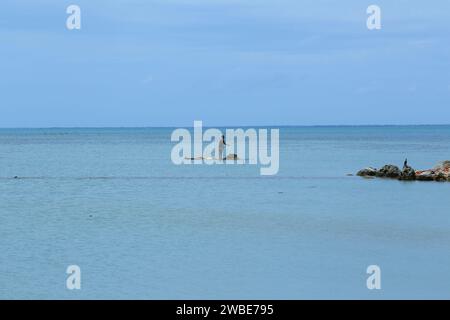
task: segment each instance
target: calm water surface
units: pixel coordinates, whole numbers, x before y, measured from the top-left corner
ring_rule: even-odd
[[[414,168],[430,168],[439,160],[450,159],[450,126],[408,126],[402,127],[285,127],[280,129],[280,172],[274,177],[260,177],[258,165],[173,165],[170,159],[172,129],[0,129],[0,298],[84,298],[207,299],[250,298],[273,299],[336,298],[450,298],[450,183],[404,182],[384,180],[368,180],[346,175],[368,165],[381,166],[387,163],[401,165],[406,156]],[[67,265],[78,264],[82,271],[82,290],[69,292],[65,287]],[[382,272],[382,291],[369,291],[366,287],[366,267],[372,264],[380,265]]]

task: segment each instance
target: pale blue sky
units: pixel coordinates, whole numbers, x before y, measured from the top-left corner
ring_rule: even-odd
[[[450,123],[450,2],[446,0],[425,1],[413,0],[352,0],[342,1],[308,0],[76,0],[1,0],[0,9],[0,127],[133,126],[191,126],[194,120],[203,120],[205,126],[234,125],[316,125],[339,124],[419,124]],[[366,7],[376,3],[382,8],[382,31],[369,31],[366,27]],[[66,6],[77,3],[82,9],[82,30],[66,30]]]

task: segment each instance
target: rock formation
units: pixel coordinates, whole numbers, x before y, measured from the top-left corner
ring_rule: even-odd
[[[401,174],[401,172],[399,168],[397,166],[393,165],[386,165],[381,168],[381,169],[377,171],[376,176],[379,177],[395,178],[399,178]]]
[[[441,182],[446,181],[450,181],[450,161],[447,160],[442,162],[437,165],[432,169],[424,170],[415,170],[411,167],[407,165],[401,170],[395,165],[385,165],[379,170],[375,168],[371,167],[366,168],[361,170],[357,173],[358,176],[367,177],[372,177],[389,178],[393,179],[413,181],[413,180],[424,181],[436,181]]]

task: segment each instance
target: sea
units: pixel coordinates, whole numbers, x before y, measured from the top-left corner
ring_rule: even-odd
[[[0,299],[450,299],[450,182],[414,182],[380,179],[364,179],[354,174],[366,166],[380,167],[386,164],[402,166],[405,159],[416,169],[430,168],[440,161],[450,159],[450,126],[336,126],[280,127],[279,171],[276,175],[262,176],[258,164],[175,165],[171,159],[173,128],[86,128],[0,129]],[[70,265],[79,267],[80,289],[68,286]],[[372,276],[370,266],[377,266],[378,288],[367,286]]]

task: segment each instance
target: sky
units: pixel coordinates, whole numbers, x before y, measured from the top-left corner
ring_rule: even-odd
[[[394,0],[133,0],[1,0],[0,10],[0,127],[107,127],[192,126],[194,120],[202,120],[205,126],[418,124],[450,124],[450,0]],[[81,9],[81,30],[66,29],[66,7],[76,3]],[[366,8],[374,3],[381,8],[382,30],[368,30]]]

